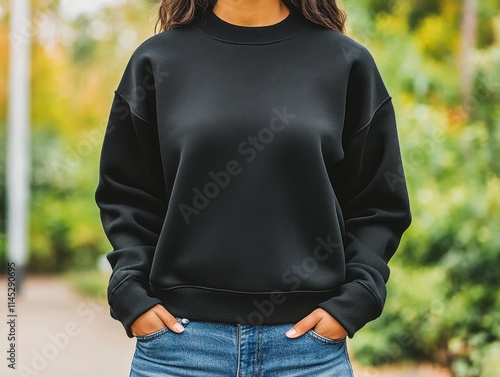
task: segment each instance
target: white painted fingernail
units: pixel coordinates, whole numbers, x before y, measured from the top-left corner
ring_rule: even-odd
[[[289,329],[286,333],[286,336],[291,337],[292,337],[298,332],[293,328]]]
[[[179,323],[176,323],[174,326],[174,327],[178,332],[182,332],[184,331],[184,327]]]

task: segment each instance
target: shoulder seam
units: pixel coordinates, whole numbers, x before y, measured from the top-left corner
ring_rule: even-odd
[[[141,155],[147,171],[149,180],[151,182],[153,181],[152,176],[145,153],[145,149],[142,142],[137,130],[135,122],[132,119],[132,126],[138,142]],[[131,114],[136,116],[139,119],[151,126],[153,126],[153,124],[145,119],[134,111],[130,104],[129,100],[125,96],[121,94],[115,89],[115,94],[119,97],[123,99],[128,106]]]
[[[370,126],[376,114],[381,107],[386,103],[392,99],[393,98],[389,95],[383,100],[381,102],[374,110],[372,115],[366,124],[363,126],[352,135],[350,137],[348,141],[347,140],[348,143],[353,139],[360,133]]]
[[[125,101],[129,108],[132,114],[134,115],[141,120],[149,124],[152,124],[152,122],[146,119],[145,118],[145,117],[139,114],[132,106],[130,102],[126,97],[126,96],[120,93],[116,90],[115,89],[115,94]]]

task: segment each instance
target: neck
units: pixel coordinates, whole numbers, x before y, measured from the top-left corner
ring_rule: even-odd
[[[289,13],[289,9],[285,6],[281,0],[217,0],[213,8],[213,12],[221,19],[232,24],[242,26],[265,26],[274,24],[279,22],[286,18]]]

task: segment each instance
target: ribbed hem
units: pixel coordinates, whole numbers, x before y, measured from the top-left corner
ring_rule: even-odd
[[[282,0],[291,11],[286,18],[276,24],[264,26],[244,26],[232,24],[225,21],[218,17],[213,11],[213,4],[199,14],[194,22],[197,27],[208,36],[225,42],[237,44],[265,44],[277,42],[293,37],[298,32],[307,25],[307,20],[302,14],[300,10],[288,0]]]
[[[125,280],[117,286],[110,294],[108,300],[110,307],[110,313],[113,318],[121,322],[127,334],[131,339],[134,336],[131,331],[130,327],[137,318],[157,304],[163,303],[157,298],[149,296],[147,291],[143,286],[144,282],[132,277]]]
[[[382,306],[371,291],[364,285],[356,281],[344,285],[340,290],[337,296],[333,297],[326,301],[319,304],[319,307],[324,309],[336,319],[347,331],[350,338],[367,323],[379,317],[382,311]]]
[[[163,301],[164,305],[172,315],[194,320],[252,325],[293,323],[297,322],[317,308],[319,303],[338,294],[338,290],[297,292],[254,293],[218,291],[200,288],[186,287],[164,290],[152,287],[150,293]]]

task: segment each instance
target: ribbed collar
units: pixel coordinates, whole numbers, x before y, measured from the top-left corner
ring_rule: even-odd
[[[213,11],[213,6],[209,6],[205,11],[199,13],[193,23],[203,32],[211,37],[225,42],[237,44],[267,44],[281,41],[292,37],[305,26],[307,21],[298,8],[291,4],[289,0],[282,0],[291,11],[286,18],[275,24],[264,26],[242,26],[229,23],[218,17]]]

